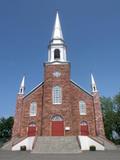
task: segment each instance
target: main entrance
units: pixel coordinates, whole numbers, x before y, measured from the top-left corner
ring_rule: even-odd
[[[36,125],[34,124],[30,124],[28,128],[28,135],[29,137],[34,136],[36,136]]]
[[[62,117],[58,115],[56,115],[52,117],[52,119],[51,124],[52,122],[51,127],[51,132],[52,136],[64,136],[64,121]]]
[[[86,121],[82,121],[80,124],[80,129],[81,135],[86,136],[90,135],[89,134],[88,125]]]

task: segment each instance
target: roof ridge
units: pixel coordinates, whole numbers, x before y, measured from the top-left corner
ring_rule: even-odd
[[[44,82],[40,82],[39,84],[30,91],[23,97],[25,98],[26,97],[39,87],[43,84],[44,84]]]
[[[93,95],[85,89],[82,87],[81,87],[75,82],[71,79],[70,81],[76,86],[78,87],[84,91],[88,94],[93,97]]]

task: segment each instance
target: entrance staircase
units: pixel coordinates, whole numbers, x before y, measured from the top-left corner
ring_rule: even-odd
[[[82,150],[89,150],[91,145],[96,147],[96,150],[116,150],[117,148],[112,142],[108,140],[104,137],[100,137],[84,136],[41,136],[37,137],[33,136],[35,137],[25,137],[19,138],[21,137],[16,137],[8,142],[4,144],[4,146],[0,149],[7,150],[12,150],[16,151],[20,150],[21,146],[26,146],[26,150],[32,151],[30,152],[32,153],[81,153]]]
[[[12,148],[12,141],[11,140],[7,142],[0,148],[3,150],[11,150]]]
[[[44,137],[37,137],[36,142],[33,149],[32,153],[79,153],[81,152],[79,144],[77,140],[77,137],[75,136],[48,136],[50,137],[46,136]]]

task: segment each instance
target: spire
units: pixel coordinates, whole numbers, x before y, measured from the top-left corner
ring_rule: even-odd
[[[92,73],[91,75],[91,82],[92,92],[97,92],[97,89],[96,84]]]
[[[23,76],[23,79],[22,79],[19,91],[20,96],[21,95],[23,95],[25,90],[25,76]]]
[[[63,37],[60,21],[58,11],[57,10],[55,22],[52,35],[52,39],[63,39],[61,40],[65,39]]]
[[[58,63],[63,62],[67,62],[66,51],[67,50],[66,47],[63,37],[61,26],[58,12],[57,11],[56,16],[55,22],[53,30],[52,37],[51,41],[49,42],[48,51],[48,62],[53,63],[53,62]]]

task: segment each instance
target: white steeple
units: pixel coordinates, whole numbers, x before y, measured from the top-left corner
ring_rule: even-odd
[[[52,34],[52,37],[48,47],[48,62],[67,62],[66,55],[66,47],[63,36],[61,27],[60,20],[58,12],[56,14],[55,22]]]
[[[94,79],[93,74],[91,74],[91,82],[92,92],[97,92],[97,88],[96,83]]]
[[[62,39],[63,41],[63,36],[60,22],[58,11],[57,10],[56,17],[54,27],[52,35],[52,39]]]
[[[21,82],[20,88],[19,89],[19,93],[17,93],[23,95],[25,90],[25,76],[23,76],[23,78]]]

